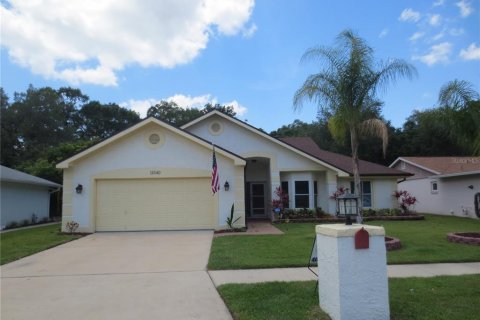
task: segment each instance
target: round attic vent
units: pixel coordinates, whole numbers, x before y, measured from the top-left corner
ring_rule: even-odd
[[[149,136],[149,142],[154,145],[158,144],[160,141],[160,136],[158,134],[154,133]]]
[[[220,134],[222,132],[223,128],[221,124],[221,123],[214,121],[216,122],[212,122],[209,127],[209,132],[210,130],[211,134],[216,135]]]

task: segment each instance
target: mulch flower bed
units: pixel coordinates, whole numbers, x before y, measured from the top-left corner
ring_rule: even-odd
[[[385,240],[386,250],[389,251],[401,249],[401,243],[399,239],[398,238],[390,237],[385,236]]]
[[[345,218],[329,217],[323,218],[301,218],[279,219],[272,222],[275,223],[304,223],[308,222],[331,223],[341,223],[345,222]],[[406,221],[419,220],[423,220],[426,218],[422,215],[415,215],[411,215],[395,216],[387,216],[363,217],[363,221]],[[351,219],[355,222],[355,217]]]
[[[447,236],[447,240],[451,242],[458,243],[468,244],[473,245],[480,245],[480,233],[476,232],[465,232],[463,233],[448,233]]]

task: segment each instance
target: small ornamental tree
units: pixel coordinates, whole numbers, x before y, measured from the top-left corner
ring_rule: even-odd
[[[334,192],[329,198],[333,200],[335,200],[339,197],[345,194],[346,193],[346,189],[342,187],[337,188],[337,191]]]
[[[393,195],[397,200],[399,206],[403,212],[405,214],[410,212],[410,207],[414,205],[414,204],[418,202],[418,200],[407,191],[405,190],[398,190],[393,193]]]
[[[273,199],[272,202],[272,206],[274,210],[275,211],[279,213],[279,214],[283,212],[284,209],[288,207],[289,203],[289,198],[288,193],[285,193],[281,187],[277,187],[275,190],[275,194],[277,197],[277,199]]]

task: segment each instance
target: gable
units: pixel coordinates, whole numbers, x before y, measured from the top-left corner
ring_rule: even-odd
[[[199,150],[211,152],[212,147],[210,142],[193,135],[154,118],[148,118],[143,121],[79,153],[57,164],[57,168],[65,169],[72,165],[93,157],[100,155],[111,157],[112,162],[120,161],[119,157],[135,158],[140,157],[135,163],[142,163],[142,157],[158,154],[153,151],[159,149],[165,150],[164,145],[173,150],[171,155],[175,154],[175,145],[188,145],[188,148],[183,148],[183,154],[189,148],[192,150]],[[235,165],[244,165],[245,161],[240,157],[226,150],[217,149],[217,154],[221,155],[229,159],[234,161]],[[173,165],[179,159],[172,159]]]
[[[183,126],[182,128],[194,134],[212,142],[245,158],[266,156],[273,159],[278,170],[325,170],[327,169],[335,171],[339,176],[349,176],[347,173],[333,165],[320,160],[284,142],[274,138],[263,132],[237,119],[228,116],[216,111],[213,111]]]

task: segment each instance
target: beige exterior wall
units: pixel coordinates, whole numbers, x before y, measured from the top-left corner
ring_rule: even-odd
[[[64,179],[63,230],[66,222],[72,220],[80,223],[79,232],[95,232],[95,227],[97,196],[97,181],[104,179],[165,179],[202,178],[207,179],[211,178],[212,155],[211,146],[202,141],[196,141],[187,134],[176,132],[167,125],[155,123],[147,123],[146,125],[107,144],[103,147],[68,164],[68,168],[64,169]],[[218,229],[224,226],[232,204],[239,201],[240,197],[235,193],[243,191],[243,175],[238,174],[242,171],[246,162],[219,149],[216,153],[219,172],[221,189],[214,197],[218,198],[216,206],[213,210],[216,218],[212,228]],[[160,144],[153,146],[149,143],[148,136],[153,133],[161,135]],[[244,223],[244,209],[239,203],[235,209],[237,215],[243,218],[237,224]],[[76,194],[74,189],[78,183],[84,185],[82,194]],[[228,180],[231,186],[230,191],[224,191],[223,184]],[[205,187],[207,192],[211,192],[210,183]],[[185,201],[189,201],[188,196]]]

